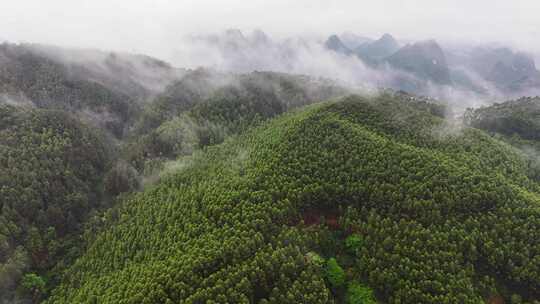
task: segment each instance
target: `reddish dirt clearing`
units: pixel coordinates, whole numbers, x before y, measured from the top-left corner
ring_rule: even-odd
[[[310,226],[323,224],[323,218],[325,224],[332,230],[337,230],[341,229],[339,223],[339,219],[340,215],[338,213],[326,210],[310,209],[302,212],[301,221],[303,221],[305,226]],[[297,225],[301,222],[299,221],[293,224]]]

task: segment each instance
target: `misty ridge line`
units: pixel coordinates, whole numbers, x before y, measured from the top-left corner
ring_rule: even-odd
[[[385,33],[379,40],[347,32],[340,35],[332,35],[326,39],[307,37],[297,37],[275,40],[258,29],[247,35],[239,30],[234,29],[215,34],[190,36],[182,41],[183,48],[177,51],[175,58],[184,65],[201,66],[209,66],[219,69],[240,72],[248,72],[256,70],[265,70],[332,78],[352,86],[367,89],[390,88],[433,97],[447,101],[463,109],[524,96],[536,96],[540,90],[540,74],[531,55],[503,45],[489,44],[440,45],[436,40],[414,41],[400,41]]]
[[[534,95],[540,88],[540,73],[530,55],[504,47],[476,46],[446,47],[435,40],[401,41],[387,33],[376,39],[351,33],[332,35],[323,39],[304,37],[275,40],[259,30],[247,35],[239,30],[228,30],[222,33],[188,37],[176,54],[186,64],[172,63],[144,55],[85,49],[72,49],[36,44],[0,44],[0,106],[12,111],[11,106],[34,107],[68,112],[84,123],[106,133],[102,141],[110,150],[110,164],[104,165],[103,184],[122,178],[125,185],[104,186],[103,190],[113,195],[144,191],[193,168],[206,157],[206,147],[234,140],[263,121],[273,122],[272,118],[310,104],[327,100],[312,108],[348,100],[367,109],[376,104],[385,106],[385,96],[390,101],[388,109],[380,109],[381,119],[400,129],[419,119],[416,105],[437,123],[411,129],[416,137],[453,144],[467,138],[468,126],[462,114],[472,108],[523,95]],[[11,290],[32,267],[26,252],[17,248],[9,251],[0,268],[0,289]],[[250,151],[242,145],[232,145],[230,159],[223,163],[239,173],[250,158]],[[540,169],[539,146],[525,144],[516,145],[516,153],[522,153]],[[377,133],[369,131],[364,135],[376,137]],[[340,135],[330,130],[330,137]],[[538,105],[539,99],[530,99]],[[375,147],[381,142],[373,141]]]
[[[431,97],[446,101],[460,113],[469,107],[477,107],[524,96],[535,96],[540,94],[540,74],[531,55],[500,45],[460,45],[440,46],[436,40],[418,41],[401,41],[388,34],[376,39],[348,32],[325,39],[302,36],[280,39],[273,39],[260,29],[246,35],[238,29],[229,29],[217,34],[194,34],[183,38],[178,48],[172,48],[171,64],[145,55],[109,52],[89,49],[71,49],[35,44],[21,44],[17,46],[65,65],[71,78],[91,80],[142,100],[150,100],[184,75],[187,71],[201,67],[224,72],[239,74],[257,71],[272,71],[331,79],[356,91],[375,92],[383,87]],[[14,104],[14,98],[2,98]],[[0,66],[7,60],[0,57]],[[4,49],[14,45],[4,43]]]

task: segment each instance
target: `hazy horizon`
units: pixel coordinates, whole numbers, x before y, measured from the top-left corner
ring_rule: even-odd
[[[500,43],[533,53],[540,53],[540,42],[536,39],[540,34],[539,22],[536,15],[540,8],[540,1],[436,1],[394,1],[386,0],[368,4],[355,1],[344,1],[336,2],[299,0],[292,3],[281,0],[269,2],[260,1],[218,1],[214,0],[190,1],[145,0],[134,2],[115,0],[74,1],[62,0],[53,1],[22,0],[3,4],[0,13],[0,38],[13,42],[23,42],[49,44],[67,47],[91,48],[145,54],[172,61],[176,49],[181,48],[185,36],[220,32],[233,27],[246,32],[259,29],[278,39],[298,36],[323,37],[336,33],[350,32],[375,38],[389,32],[401,41],[432,39],[448,43]]]

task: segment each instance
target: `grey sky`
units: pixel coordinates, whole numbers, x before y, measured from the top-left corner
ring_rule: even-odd
[[[274,36],[292,36],[300,34],[327,34],[347,31],[374,36],[389,32],[399,38],[412,39],[425,39],[429,38],[483,42],[497,41],[511,43],[520,48],[536,52],[540,52],[540,0],[439,0],[386,0],[368,1],[350,0],[340,1],[318,0],[187,0],[181,1],[159,0],[0,0],[0,37],[12,41],[36,42],[63,45],[139,52],[157,56],[167,59],[169,54],[180,42],[183,34],[219,31],[228,28],[239,28],[245,30],[259,28]]]

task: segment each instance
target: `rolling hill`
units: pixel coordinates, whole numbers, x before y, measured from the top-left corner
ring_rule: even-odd
[[[496,138],[506,142],[517,148],[528,161],[528,175],[535,180],[540,180],[540,98],[523,97],[519,99],[495,104],[474,109],[468,109],[464,116],[464,120],[467,125],[484,130]]]
[[[509,136],[516,135],[527,140],[531,140],[540,141],[540,98],[535,98],[525,97],[517,100],[504,102],[472,110],[468,114],[467,118],[472,126],[491,132],[499,133]]]
[[[100,214],[109,208],[125,193],[138,191],[142,182],[151,183],[169,161],[181,156],[188,156],[204,147],[219,144],[228,137],[241,132],[287,110],[344,93],[344,88],[326,80],[275,73],[259,72],[242,75],[219,73],[202,69],[189,72],[147,101],[142,101],[135,89],[126,100],[119,99],[129,115],[112,130],[107,120],[87,121],[87,113],[93,109],[105,115],[114,115],[116,99],[98,99],[100,92],[112,92],[115,82],[107,78],[100,78],[103,84],[90,89],[88,96],[63,88],[70,85],[66,66],[28,51],[17,49],[14,54],[22,65],[34,69],[36,73],[26,73],[12,57],[10,63],[20,76],[16,81],[1,82],[15,91],[3,91],[9,94],[27,87],[21,94],[30,96],[41,84],[48,101],[41,104],[35,98],[26,102],[16,101],[0,105],[0,170],[0,303],[25,302],[39,303],[58,282],[57,277],[80,253],[91,230],[101,222]],[[123,131],[115,138],[109,135],[114,129]],[[95,101],[104,104],[94,109]],[[133,78],[138,75],[127,71]],[[52,81],[59,76],[59,82]]]
[[[64,276],[46,303],[206,303],[223,302],[246,303],[373,303],[377,301],[392,303],[476,303],[501,299],[530,302],[540,298],[539,184],[526,175],[527,162],[512,147],[474,128],[451,130],[443,118],[444,108],[401,94],[386,93],[376,97],[353,96],[310,106],[283,115],[200,153],[178,159],[176,172],[142,193],[131,196],[109,215],[108,222]]]
[[[537,303],[540,296],[540,215],[539,98],[525,98],[466,111],[464,126],[447,120],[448,108],[440,101],[384,89],[370,95],[346,95],[357,91],[332,80],[274,72],[231,73],[201,68],[189,71],[177,69],[152,57],[87,50],[72,50],[28,44],[1,44],[0,57],[0,303],[289,303]],[[446,85],[453,81],[442,49],[433,40],[399,47],[390,35],[375,41],[351,35],[347,45],[334,35],[325,47],[353,56],[348,44],[358,44],[364,51],[386,49],[387,56],[373,59],[377,68],[388,69],[388,64],[415,77],[403,79],[396,73],[397,88],[412,79],[411,86],[433,82]],[[227,31],[227,50],[234,53],[254,43],[261,50],[274,44],[262,31],[246,38],[238,31]],[[499,65],[499,75],[506,75],[505,68],[518,68],[510,83],[525,73],[535,74],[534,63],[521,55],[500,51],[508,60]],[[463,84],[472,75],[463,70]]]

